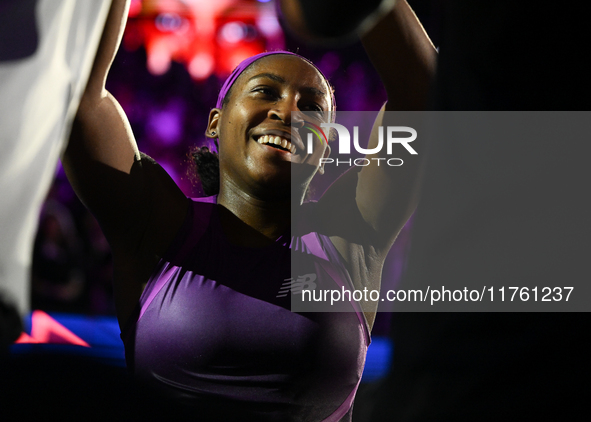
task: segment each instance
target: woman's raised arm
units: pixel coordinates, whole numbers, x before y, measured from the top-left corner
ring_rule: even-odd
[[[406,0],[398,0],[391,11],[386,15],[369,31],[360,39],[368,55],[379,75],[386,90],[388,97],[386,110],[395,111],[424,111],[428,104],[430,86],[435,74],[437,55],[436,50],[420,22]]]
[[[405,163],[397,167],[378,165],[381,160],[371,160],[371,164],[362,168],[360,172],[349,171],[336,182],[321,200],[328,216],[342,214],[342,209],[350,209],[341,221],[348,220],[343,226],[345,233],[362,224],[371,233],[372,245],[380,256],[385,256],[399,232],[415,210],[418,200],[418,190],[421,164],[426,151],[421,144],[422,140],[420,136],[411,145],[418,155],[412,155],[400,145],[400,155]],[[362,37],[363,44],[386,89],[388,100],[381,111],[421,111],[427,108],[429,92],[436,68],[436,50],[413,11],[405,0],[398,0],[392,10],[379,21],[376,26]],[[368,148],[378,147],[378,127],[383,126],[409,126],[404,120],[404,113],[399,113],[400,117],[393,113],[380,113],[374,124],[370,138]],[[389,158],[385,144],[379,152],[366,158]]]
[[[63,163],[68,177],[78,196],[97,218],[116,256],[130,254],[142,249],[149,253],[160,254],[164,252],[182,223],[186,209],[186,197],[160,166],[139,152],[130,126],[124,111],[115,99],[105,88],[106,77],[120,43],[125,26],[129,4],[129,0],[113,0],[87,86],[74,121],[69,143],[63,157]]]

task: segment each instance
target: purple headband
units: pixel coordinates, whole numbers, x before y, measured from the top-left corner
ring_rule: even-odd
[[[269,55],[282,54],[290,55],[298,57],[313,65],[317,69],[327,82],[330,88],[328,80],[321,70],[317,67],[308,59],[295,53],[283,50],[277,50],[279,51],[265,52],[252,56],[242,61],[232,72],[223,85],[218,96],[216,107],[221,109],[223,105],[223,101],[226,95],[236,80],[245,69],[253,63],[258,60]],[[333,109],[334,111],[335,103],[335,99],[331,89],[331,98]]]

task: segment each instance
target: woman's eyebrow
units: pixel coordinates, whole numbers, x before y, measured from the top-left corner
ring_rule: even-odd
[[[247,81],[249,82],[255,79],[262,78],[268,78],[275,81],[283,84],[287,81],[282,77],[276,74],[265,72],[253,76]],[[323,97],[327,94],[325,92],[317,88],[313,87],[301,87],[301,91],[309,93],[315,96]]]
[[[313,87],[302,87],[300,91],[307,92],[316,96],[324,97],[326,94],[325,92],[317,88]]]
[[[263,78],[265,77],[273,80],[280,83],[286,83],[285,79],[278,75],[271,73],[262,73],[258,74],[253,76],[254,77],[249,78],[248,82],[258,78]]]

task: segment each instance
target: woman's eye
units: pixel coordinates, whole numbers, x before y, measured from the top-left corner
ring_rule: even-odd
[[[272,97],[276,96],[276,95],[275,91],[271,88],[266,87],[262,87],[255,89],[256,90],[254,91],[262,94],[266,96]]]
[[[313,112],[322,113],[325,111],[320,106],[316,104],[311,104],[313,105],[307,105],[309,106],[305,107],[305,110]]]

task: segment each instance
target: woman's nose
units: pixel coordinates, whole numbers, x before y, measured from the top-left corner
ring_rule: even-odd
[[[269,116],[271,119],[278,120],[282,121],[285,125],[292,125],[292,113],[298,113],[299,111],[296,99],[294,98],[285,98],[275,103],[273,107],[269,111]]]

